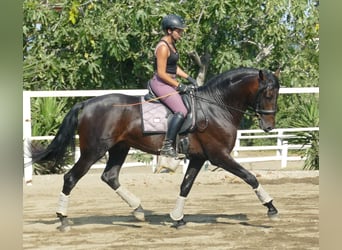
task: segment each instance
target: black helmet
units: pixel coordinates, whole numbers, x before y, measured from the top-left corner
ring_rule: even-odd
[[[172,29],[171,30],[178,28],[179,29],[185,29],[185,23],[182,17],[179,16],[174,14],[171,14],[164,17],[163,16],[162,25],[162,30],[165,31],[168,29]]]

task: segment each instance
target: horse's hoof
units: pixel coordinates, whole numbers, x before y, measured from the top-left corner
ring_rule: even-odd
[[[138,205],[140,206],[133,211],[133,215],[137,220],[141,221],[145,221],[145,216],[144,211],[141,205]]]
[[[275,207],[272,202],[272,200],[269,202],[264,204],[264,207],[265,205],[268,209],[267,214],[268,217],[272,219],[277,217],[278,213],[278,211]]]
[[[56,228],[61,232],[67,232],[71,230],[71,229],[70,225],[61,225]]]
[[[276,219],[278,216],[278,212],[275,208],[275,210],[269,210],[267,213],[268,218],[271,219]]]
[[[276,216],[278,213],[277,209],[273,208],[275,209],[269,209],[267,213],[267,214],[269,217]]]
[[[58,217],[61,223],[61,225],[56,228],[61,232],[66,232],[70,231],[71,227],[70,228],[70,224],[73,224],[72,221],[71,221],[66,217],[68,216],[64,216],[60,214],[57,214]]]
[[[176,221],[174,225],[173,226],[174,228],[179,229],[185,228],[186,224],[186,222],[182,219],[177,221]]]

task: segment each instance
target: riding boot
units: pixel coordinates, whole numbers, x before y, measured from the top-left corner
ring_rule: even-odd
[[[176,137],[185,119],[185,118],[183,114],[178,112],[178,113],[173,114],[173,117],[169,120],[168,127],[163,145],[161,149],[161,155],[164,156],[172,157],[177,158],[183,158],[186,156],[182,154],[177,154],[177,153],[174,147],[174,144],[176,140]]]

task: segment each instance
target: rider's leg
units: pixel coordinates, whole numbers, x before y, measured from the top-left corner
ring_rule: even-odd
[[[155,76],[150,83],[150,85],[154,92],[158,96],[166,96],[161,99],[161,102],[165,104],[173,113],[172,118],[169,120],[166,134],[161,151],[161,155],[173,157],[184,158],[186,155],[178,155],[174,147],[176,140],[177,135],[187,115],[188,111],[183,102],[182,98],[175,88],[163,82],[156,76]]]
[[[174,147],[174,144],[176,140],[177,135],[185,119],[183,113],[178,112],[174,114],[173,114],[171,119],[169,120],[166,134],[161,151],[161,155],[163,156],[176,157],[180,158],[181,157],[185,157],[182,155],[178,155]]]

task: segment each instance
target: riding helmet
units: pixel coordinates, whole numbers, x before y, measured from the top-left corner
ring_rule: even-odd
[[[185,23],[183,18],[177,15],[173,14],[170,14],[163,17],[162,22],[162,30],[165,31],[168,29],[169,29],[173,30],[177,28],[180,29],[185,29]]]

